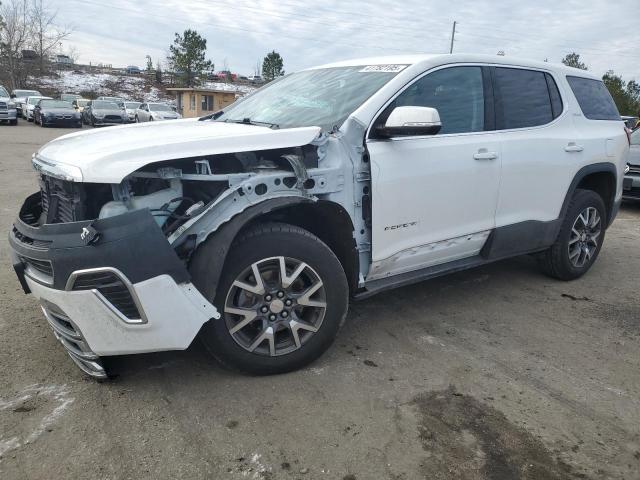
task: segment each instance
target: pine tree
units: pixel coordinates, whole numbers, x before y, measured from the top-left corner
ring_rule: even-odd
[[[283,64],[283,60],[279,53],[273,51],[266,55],[263,62],[262,69],[263,75],[266,81],[271,81],[277,77],[284,75]]]
[[[174,43],[169,48],[170,54],[168,60],[173,67],[177,77],[184,84],[189,87],[195,86],[200,75],[205,71],[213,69],[213,63],[205,58],[207,41],[194,30],[186,29],[182,35],[175,33]]]

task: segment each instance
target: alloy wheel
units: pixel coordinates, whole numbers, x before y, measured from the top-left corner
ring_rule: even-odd
[[[590,261],[598,249],[599,241],[602,231],[602,224],[601,217],[596,208],[592,207],[588,207],[581,212],[576,219],[572,227],[568,245],[569,260],[574,267],[581,268]]]
[[[263,259],[254,263],[240,273],[229,289],[224,305],[225,321],[229,333],[237,344],[249,352],[266,356],[278,356],[288,354],[301,348],[320,328],[326,313],[327,304],[325,287],[322,280],[315,270],[307,264],[294,258],[280,256]]]

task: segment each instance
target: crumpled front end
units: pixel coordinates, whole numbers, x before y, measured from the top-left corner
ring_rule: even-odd
[[[79,206],[73,206],[73,199],[45,195],[46,201],[56,203],[56,214],[49,220],[69,222],[39,224],[40,219],[55,208],[50,202],[43,211],[42,193],[27,198],[9,236],[15,272],[25,292],[34,294],[39,300],[48,323],[75,363],[86,373],[95,377],[106,376],[99,358],[103,356],[186,349],[207,320],[219,317],[217,310],[192,285],[185,265],[170,246],[158,225],[148,210],[137,210],[106,219],[75,221]]]

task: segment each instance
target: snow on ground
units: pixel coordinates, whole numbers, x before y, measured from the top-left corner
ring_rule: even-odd
[[[87,95],[91,92],[95,96],[115,96],[122,97],[128,100],[154,101],[173,100],[173,96],[167,94],[158,88],[149,84],[145,77],[130,75],[117,75],[105,73],[79,73],[71,71],[63,71],[56,77],[50,77],[32,78],[30,83],[35,85],[45,90],[54,90],[58,93],[75,93]]]
[[[246,95],[256,90],[256,88],[252,86],[246,85],[241,85],[229,83],[219,82],[208,82],[203,83],[202,87],[204,88],[224,91],[235,92],[240,96]]]
[[[93,94],[93,97],[102,95],[122,97],[129,100],[148,101],[174,101],[174,96],[153,85],[144,76],[126,75],[118,75],[106,73],[83,73],[71,71],[61,71],[57,77],[32,78],[30,84],[45,91],[54,91],[58,94],[63,93]],[[247,85],[241,85],[219,82],[206,82],[201,86],[205,88],[233,92],[240,96],[246,95],[254,91],[255,87]]]

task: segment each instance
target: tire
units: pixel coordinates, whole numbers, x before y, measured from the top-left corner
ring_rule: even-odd
[[[595,191],[578,189],[574,194],[569,204],[558,236],[555,243],[542,255],[541,261],[543,269],[547,275],[560,280],[570,281],[581,277],[592,267],[598,256],[604,241],[607,222],[607,215],[603,199]],[[597,217],[593,215],[597,211]]]
[[[149,117],[149,121],[154,121],[154,118],[153,117]]]
[[[139,119],[137,115],[135,117],[135,123],[139,123]]]
[[[17,126],[18,122],[17,118],[9,121],[9,125],[13,126]]]
[[[345,320],[348,306],[348,286],[345,273],[339,260],[326,244],[310,232],[295,226],[279,223],[257,225],[234,242],[225,262],[217,292],[213,292],[204,265],[217,254],[213,244],[205,244],[192,260],[193,283],[216,307],[222,316],[205,324],[200,337],[206,348],[220,363],[229,368],[253,375],[266,375],[284,373],[298,369],[312,362],[329,348]],[[241,280],[245,287],[260,288],[253,273],[257,267],[265,284],[262,293],[252,293],[237,285]],[[287,287],[280,281],[283,262],[286,274],[295,280]],[[244,307],[248,315],[232,313],[229,309]],[[270,332],[275,340],[271,343],[269,336]]]

